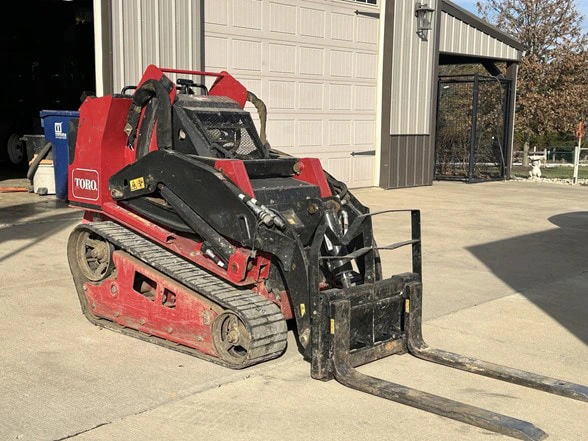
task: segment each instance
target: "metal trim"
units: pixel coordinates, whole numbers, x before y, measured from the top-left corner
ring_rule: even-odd
[[[364,16],[372,18],[378,19],[380,18],[380,14],[379,12],[363,11],[355,10],[354,13],[359,16]]]
[[[492,25],[482,20],[470,12],[447,0],[441,0],[441,10],[471,26],[512,47],[520,51],[524,51],[526,49],[522,42]]]
[[[353,151],[349,154],[353,157],[358,156],[375,156],[376,154],[376,150],[371,150],[367,151]]]
[[[480,60],[488,60],[502,62],[520,62],[522,58],[522,52],[518,52],[518,58],[500,58],[488,56],[482,56],[464,55],[463,53],[444,51],[439,51],[440,58],[443,57],[443,60],[439,62],[443,65],[452,64],[476,64],[480,62]]]
[[[381,50],[383,54],[382,63],[382,87],[381,91],[382,97],[381,109],[380,148],[380,167],[379,187],[386,189],[390,188],[391,150],[390,122],[391,106],[392,80],[392,69],[393,55],[392,51],[394,30],[395,0],[386,0],[386,5],[384,9],[384,29],[383,44]]]
[[[114,93],[114,65],[112,57],[113,51],[113,40],[112,17],[112,0],[99,0],[101,3],[101,15],[100,19],[102,28],[102,54],[99,55],[102,57],[102,86],[104,94],[110,94]]]

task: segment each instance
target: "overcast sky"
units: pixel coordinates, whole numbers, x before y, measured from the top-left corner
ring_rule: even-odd
[[[588,0],[576,0],[576,5],[579,11],[584,17],[583,23],[583,27],[584,31],[588,32]],[[476,4],[476,0],[450,0],[454,3],[466,9],[475,14],[477,14]]]

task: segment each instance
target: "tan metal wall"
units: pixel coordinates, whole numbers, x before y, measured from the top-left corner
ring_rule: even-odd
[[[389,144],[390,154],[387,180],[385,188],[399,188],[430,185],[433,183],[434,146],[435,137],[431,135],[403,135],[399,136],[390,136]]]
[[[390,135],[423,135],[430,134],[431,121],[432,84],[431,79],[434,74],[436,56],[434,50],[434,44],[436,29],[430,30],[428,41],[422,41],[416,34],[415,2],[411,0],[395,0],[394,5],[394,19],[392,42],[392,77],[391,100]],[[437,9],[438,1],[432,0],[428,2],[431,7]],[[438,11],[434,12],[433,23],[435,23]]]
[[[137,83],[145,67],[151,63],[162,67],[197,70],[201,68],[202,49],[202,0],[112,0],[111,6],[112,22],[112,36],[113,84],[114,91],[119,91],[123,86]]]
[[[443,11],[441,16],[440,29],[440,52],[465,56],[472,56],[515,61],[519,61],[519,51],[515,48],[471,26]]]
[[[436,13],[433,18],[433,28],[429,33],[427,42],[421,41],[416,34],[416,20],[414,16],[414,3],[406,0],[386,0],[385,19],[388,23],[392,22],[394,26],[384,26],[383,39],[382,101],[381,154],[379,184],[384,189],[431,185],[433,180],[434,149],[435,141],[435,102],[437,82],[437,59],[439,40],[439,22],[440,14]]]

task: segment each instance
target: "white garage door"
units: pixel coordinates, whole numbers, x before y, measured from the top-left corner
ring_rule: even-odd
[[[355,15],[356,10],[378,12],[378,8],[364,3],[346,0],[205,0],[205,70],[227,70],[265,102],[268,108],[267,137],[272,147],[294,155],[320,158],[326,170],[352,187],[373,186],[374,155],[356,155],[351,153],[375,151],[377,89],[376,84],[379,20],[370,16]],[[256,113],[252,105],[249,110]]]

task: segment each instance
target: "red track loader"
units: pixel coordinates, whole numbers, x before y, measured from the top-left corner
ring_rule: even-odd
[[[68,197],[71,205],[84,210],[83,222],[74,229],[68,241],[68,260],[84,315],[94,324],[237,370],[281,356],[285,348],[290,321],[302,356],[309,361],[312,378],[323,380],[335,379],[349,387],[519,439],[539,440],[548,436],[533,424],[358,373],[355,367],[392,354],[408,353],[429,361],[588,402],[587,387],[429,348],[420,336],[422,300],[420,218],[419,210],[388,210],[372,214],[342,183],[324,171],[318,159],[293,157],[271,149],[265,140],[265,105],[227,72],[214,73],[160,68],[150,64],[136,86],[126,86],[120,94],[85,98],[78,119],[71,122]],[[412,221],[412,235],[408,240],[386,246],[375,246],[371,216],[393,211],[408,211]],[[378,251],[411,246],[413,271],[383,279]],[[243,109],[248,100],[258,109],[261,122],[259,134],[249,113]],[[216,77],[210,89],[193,81],[204,76]],[[173,82],[168,73],[180,77]]]

